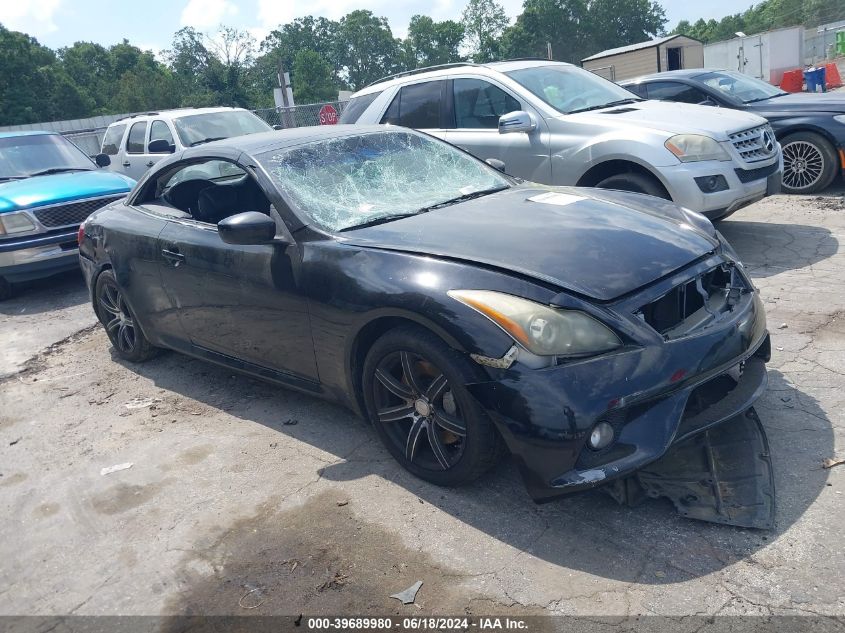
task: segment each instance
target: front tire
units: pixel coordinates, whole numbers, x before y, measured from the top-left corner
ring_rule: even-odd
[[[106,270],[98,276],[95,288],[96,310],[98,318],[103,325],[116,353],[123,359],[133,362],[143,362],[154,356],[158,350],[149,343],[138,325],[137,320],[127,303],[112,271]]]
[[[668,200],[671,199],[665,189],[655,178],[641,174],[633,173],[621,173],[606,178],[595,185],[598,188],[626,191],[650,195]]]
[[[458,486],[474,480],[495,465],[502,451],[501,439],[486,413],[465,388],[465,384],[473,381],[474,369],[466,358],[429,331],[415,326],[392,329],[377,340],[367,355],[363,369],[362,384],[367,413],[382,441],[395,459],[414,475],[440,486]]]
[[[818,134],[810,132],[798,132],[785,137],[781,140],[784,163],[783,186],[784,192],[792,194],[814,194],[828,187],[833,181],[836,175],[838,163],[835,149],[825,138]]]

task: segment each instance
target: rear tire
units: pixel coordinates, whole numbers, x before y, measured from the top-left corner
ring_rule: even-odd
[[[653,177],[635,173],[621,173],[606,178],[595,185],[598,188],[619,190],[650,195],[669,200],[671,199],[663,186]]]
[[[818,134],[810,132],[798,132],[784,137],[781,141],[784,160],[783,192],[793,194],[814,194],[828,187],[835,179],[838,168],[838,161],[835,149],[825,138]]]
[[[123,359],[133,362],[143,362],[156,355],[158,350],[150,344],[139,327],[136,317],[127,304],[114,275],[111,270],[106,270],[98,276],[95,288],[96,311],[98,318],[103,325],[116,353]]]
[[[383,443],[396,460],[409,471],[420,478],[440,486],[458,486],[475,480],[496,464],[503,452],[503,442],[485,411],[463,385],[478,379],[468,360],[428,330],[414,326],[404,326],[389,331],[376,341],[368,353],[363,367],[362,384],[367,413]]]

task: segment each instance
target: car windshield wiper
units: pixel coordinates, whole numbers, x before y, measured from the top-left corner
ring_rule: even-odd
[[[62,167],[58,168],[51,168],[31,173],[25,177],[30,177],[60,173],[76,171],[93,171],[93,169],[85,168]]]
[[[190,148],[198,145],[216,141],[223,140],[229,137],[222,136],[218,137],[209,137],[195,141],[190,144]]]
[[[342,232],[360,229],[387,223],[392,221],[417,215],[420,212],[412,212],[408,213],[404,213],[391,215],[381,216],[359,224],[352,225],[338,230]]]
[[[424,207],[419,210],[421,212],[429,211],[469,200],[493,194],[504,190],[511,187],[507,185],[471,192],[439,203]]]
[[[605,103],[600,105],[590,106],[569,111],[567,114],[570,114],[584,112],[601,109],[643,101],[643,99],[637,98],[627,98]]]
[[[770,96],[762,97],[745,101],[744,102],[745,104],[754,103],[783,96],[790,93],[783,92]]]

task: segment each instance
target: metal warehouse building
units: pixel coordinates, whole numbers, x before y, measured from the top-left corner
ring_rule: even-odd
[[[623,80],[661,71],[704,67],[704,47],[702,42],[683,35],[673,35],[627,46],[607,50],[581,60],[583,68],[613,81]]]

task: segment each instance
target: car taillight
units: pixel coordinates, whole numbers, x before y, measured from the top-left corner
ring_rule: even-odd
[[[80,225],[79,230],[78,228],[77,241],[79,246],[81,246],[85,236],[85,232],[84,225]]]

